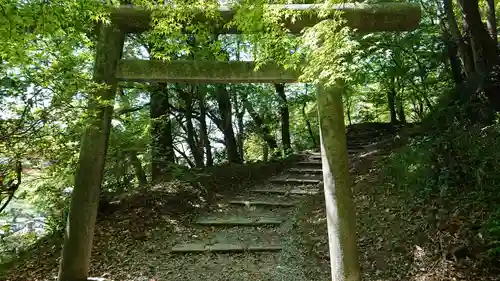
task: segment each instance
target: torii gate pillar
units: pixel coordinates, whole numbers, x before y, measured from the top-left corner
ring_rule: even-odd
[[[320,130],[320,139],[324,189],[329,245],[332,281],[361,281],[361,276],[357,246],[355,209],[349,177],[348,156],[346,141],[344,114],[342,99],[344,88],[343,81],[338,81],[333,85],[327,88],[323,85],[317,85],[317,101]]]

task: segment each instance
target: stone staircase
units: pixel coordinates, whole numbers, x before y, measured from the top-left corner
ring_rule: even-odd
[[[203,215],[192,223],[213,228],[213,233],[203,240],[177,244],[172,248],[172,252],[180,253],[211,252],[272,252],[281,250],[280,239],[278,232],[273,230],[274,227],[280,227],[286,220],[291,211],[306,195],[320,193],[322,180],[321,161],[319,154],[311,154],[302,156],[302,161],[298,162],[280,175],[270,179],[267,185],[254,188],[240,193],[231,198],[228,198],[217,203],[217,211]],[[252,233],[256,228],[265,227],[272,233],[265,241],[257,241],[243,237],[238,237],[225,241],[216,238],[223,236],[219,231],[223,232],[225,228],[236,227],[246,228],[245,232]],[[314,168],[302,168],[303,165],[316,167]]]
[[[321,157],[319,153],[308,152],[302,155],[301,159],[280,174],[268,180],[265,184],[252,187],[228,198],[223,198],[213,206],[212,211],[198,216],[191,224],[195,235],[177,240],[171,249],[171,253],[184,257],[183,265],[197,263],[196,267],[208,269],[205,273],[196,275],[199,280],[264,280],[309,280],[306,276],[306,271],[297,268],[293,263],[295,252],[289,248],[290,237],[302,235],[293,229],[294,219],[294,211],[305,198],[314,194],[323,193]],[[379,140],[378,133],[372,132],[366,132],[363,136],[347,143],[350,155],[362,155],[367,146]]]
[[[201,240],[199,239],[174,245],[171,252],[186,253],[220,252],[224,253],[233,252],[272,252],[281,250],[280,239],[278,231],[273,231],[273,228],[279,227],[286,221],[294,207],[308,195],[320,193],[323,189],[322,180],[321,155],[317,153],[302,154],[301,160],[295,163],[281,174],[271,178],[265,186],[261,186],[246,190],[234,196],[217,202],[216,211],[202,215],[192,222],[196,226],[212,227],[210,235]],[[255,230],[264,227],[272,233],[272,237],[264,241],[257,242],[253,239],[246,239],[244,236],[226,240],[217,238],[225,236],[218,232],[233,227],[245,228],[244,232],[251,233]],[[350,154],[357,153],[364,148],[358,144],[349,150]]]

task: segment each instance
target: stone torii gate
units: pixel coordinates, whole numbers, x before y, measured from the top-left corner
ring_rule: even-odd
[[[94,229],[113,110],[112,106],[115,96],[118,81],[171,82],[200,83],[287,83],[296,82],[301,73],[280,68],[276,65],[268,64],[256,71],[254,62],[230,61],[174,61],[166,62],[154,60],[121,60],[125,34],[142,32],[151,28],[152,11],[127,6],[111,10],[111,23],[100,27],[93,80],[98,83],[105,83],[107,87],[99,89],[90,97],[88,110],[91,122],[82,139],[78,168],[77,168],[59,277],[60,281],[87,280]],[[317,98],[321,137],[321,149],[331,262],[332,280],[341,281],[360,281],[360,272],[356,245],[355,214],[348,178],[348,163],[342,97],[343,86],[341,82],[329,88],[317,84]],[[364,33],[383,31],[411,31],[418,27],[421,13],[419,5],[406,3],[386,3],[373,5],[359,4],[341,4],[333,6],[332,9],[341,11],[348,25]],[[299,33],[304,27],[312,26],[321,20],[316,13],[309,13],[294,21],[285,21],[285,25],[291,33]],[[277,8],[294,11],[317,10],[323,5],[292,4],[288,5],[270,5]],[[227,7],[221,7],[219,11],[223,22],[228,22],[234,18],[235,11]],[[239,33],[235,28],[220,28],[217,33]],[[194,18],[195,21],[207,21],[201,10]]]

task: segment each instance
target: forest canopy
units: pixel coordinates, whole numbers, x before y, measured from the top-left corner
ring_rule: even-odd
[[[435,147],[435,158],[418,157],[407,151],[413,158],[397,158],[405,163],[403,168],[394,164],[388,170],[404,190],[412,190],[409,173],[402,169],[413,159],[428,168],[422,177],[435,179],[425,192],[439,192],[436,186],[460,185],[459,179],[481,186],[497,182],[489,171],[497,165],[495,154],[470,138],[458,133],[495,127],[500,106],[498,74],[499,57],[496,10],[500,7],[492,0],[409,0],[407,8],[417,7],[421,14],[408,14],[407,24],[390,31],[391,21],[378,20],[387,30],[375,33],[372,21],[358,19],[354,10],[333,8],[345,1],[285,1],[243,0],[239,1],[191,0],[150,1],[50,0],[0,0],[0,199],[1,229],[0,260],[5,261],[15,260],[20,252],[43,236],[61,232],[67,222],[71,196],[78,185],[100,185],[100,201],[105,202],[135,193],[145,193],[170,180],[192,180],[192,171],[200,171],[215,166],[246,164],[286,158],[291,154],[320,148],[320,125],[318,119],[318,85],[329,87],[341,84],[345,124],[374,123],[390,123],[395,126],[420,125],[423,140],[412,143],[412,149]],[[249,66],[264,74],[260,83],[231,83],[230,76],[226,81],[213,79],[198,83],[187,83],[185,77],[196,71],[200,82],[204,72],[217,77],[220,69],[212,64],[192,70],[179,64],[179,73],[168,73],[175,61],[189,62],[218,61],[240,65],[244,73]],[[113,60],[150,61],[166,67],[156,71],[158,75],[179,75],[179,81],[119,81],[102,73],[119,67],[105,62]],[[314,10],[277,9],[277,4],[318,4]],[[298,76],[297,84],[265,80],[279,71],[278,75]],[[360,8],[379,3],[380,11],[400,1],[357,1]],[[86,158],[88,170],[81,169],[87,143],[102,154]],[[477,152],[463,157],[464,151],[448,152],[450,145]],[[312,18],[317,23],[302,28],[296,27]],[[231,5],[231,13],[221,13],[221,5]],[[111,121],[109,125],[99,123],[103,115]],[[109,130],[109,140],[98,134]],[[116,44],[101,44],[102,37]],[[141,66],[131,63],[130,73]],[[132,32],[124,34],[120,28],[130,28]],[[481,166],[480,172],[472,170],[474,165]],[[102,163],[103,173],[94,168]],[[466,142],[451,145],[453,139]],[[492,214],[488,222],[498,223]],[[141,11],[133,17],[133,7]],[[436,172],[428,167],[441,167]]]

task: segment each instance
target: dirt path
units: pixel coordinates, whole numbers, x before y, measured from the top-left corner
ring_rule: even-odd
[[[154,247],[148,260],[131,272],[112,275],[115,280],[137,280],[137,273],[143,268],[152,268],[152,273],[143,280],[190,280],[194,281],[219,280],[243,281],[252,280],[308,280],[307,270],[295,257],[300,255],[300,238],[294,229],[295,208],[308,194],[287,194],[286,190],[319,190],[319,184],[288,184],[279,181],[284,178],[311,179],[319,182],[321,175],[316,174],[307,176],[297,171],[290,172],[286,171],[267,183],[221,199],[218,203],[212,206],[210,212],[200,214],[185,229],[179,229],[174,236],[164,237],[165,232],[159,231],[149,237],[155,237],[150,247]],[[318,165],[318,159],[306,159],[312,165]],[[135,251],[144,252],[144,248],[136,248]],[[163,241],[158,248],[158,241]],[[134,252],[129,255],[135,256]]]
[[[324,245],[325,241],[315,240],[311,219],[316,227],[327,229],[324,216],[306,206],[312,198],[322,198],[322,174],[319,154],[309,154],[282,173],[262,184],[249,187],[237,193],[221,196],[207,208],[197,214],[193,215],[199,202],[182,202],[191,206],[191,211],[183,211],[182,206],[165,206],[164,194],[158,191],[158,198],[147,197],[141,206],[106,215],[96,226],[90,275],[100,280],[139,281],[167,280],[172,281],[249,281],[278,281],[329,280],[328,263],[312,258],[310,245]],[[47,241],[20,264],[12,268],[4,279],[10,281],[45,281],[56,279],[60,252],[60,241]],[[353,144],[348,144],[351,155],[363,153],[362,145],[372,142],[374,137],[369,135]],[[314,207],[319,210],[325,209],[323,203]],[[180,215],[172,216],[173,208]]]
[[[238,193],[222,196],[206,210],[186,219],[174,218],[166,213],[154,212],[154,205],[163,204],[161,198],[148,203],[142,208],[112,214],[97,223],[90,275],[98,280],[143,281],[161,280],[178,281],[201,281],[294,280],[310,280],[309,275],[310,267],[304,262],[305,250],[302,246],[302,236],[296,228],[298,206],[309,196],[321,191],[321,165],[318,156],[304,157],[301,162],[264,183],[252,186]],[[57,244],[47,242],[45,246],[39,248],[21,264],[11,269],[6,279],[10,281],[55,280],[57,276],[60,248]]]

